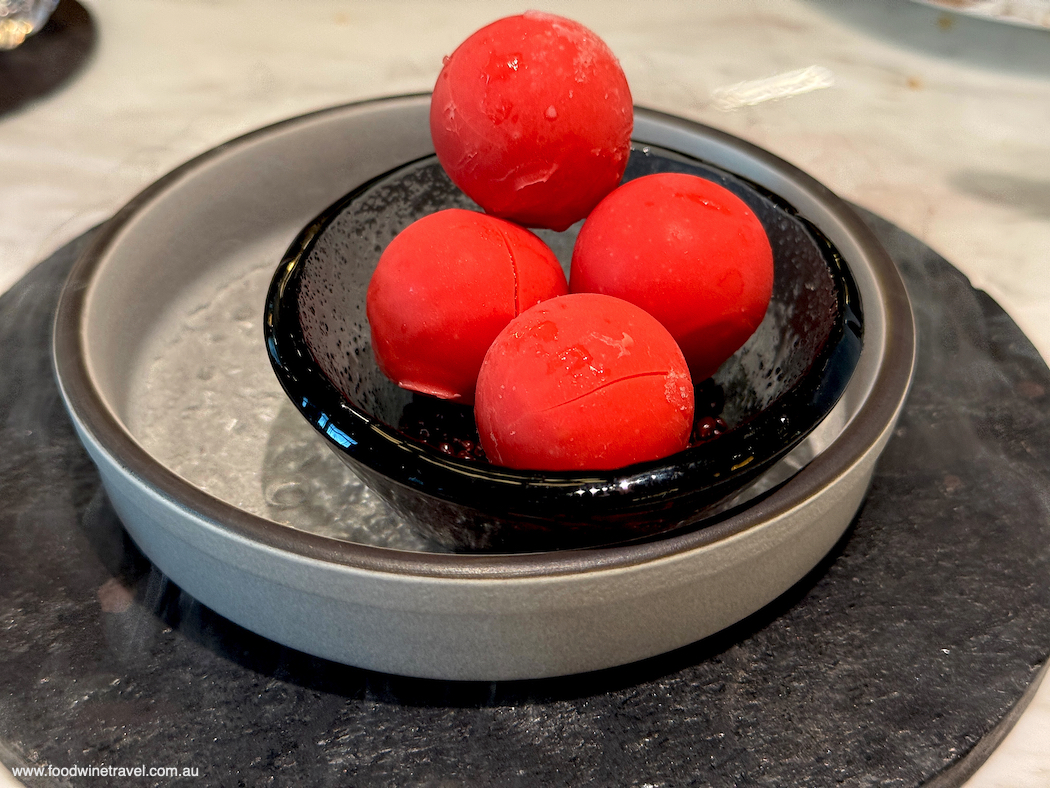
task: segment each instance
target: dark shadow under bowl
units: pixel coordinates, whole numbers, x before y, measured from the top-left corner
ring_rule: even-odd
[[[767,228],[774,254],[774,295],[764,320],[750,340],[708,382],[697,382],[698,418],[718,414],[728,429],[666,459],[595,473],[529,472],[507,469],[476,459],[476,430],[471,409],[401,390],[379,371],[372,352],[364,302],[370,277],[385,246],[411,222],[433,211],[454,207],[478,209],[448,178],[433,156],[410,162],[362,186],[326,210],[297,236],[273,278],[266,304],[265,339],[274,370],[292,402],[363,481],[427,536],[457,550],[517,552],[615,544],[705,525],[714,511],[782,458],[814,429],[836,404],[857,365],[862,345],[862,309],[847,263],[822,233],[777,196],[719,168],[673,152],[648,146],[633,150],[624,180],[656,172],[689,172],[720,183],[745,200]],[[538,232],[567,265],[578,226],[561,233]]]

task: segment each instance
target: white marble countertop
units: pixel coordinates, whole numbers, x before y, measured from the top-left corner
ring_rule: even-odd
[[[537,2],[531,6],[573,17],[598,32],[621,58],[637,104],[684,116],[734,133],[801,167],[844,197],[898,224],[944,256],[997,300],[1050,360],[1050,92],[1050,32],[950,14],[904,0],[648,0],[582,0],[575,2]],[[283,4],[236,0],[81,0],[93,16],[100,37],[92,59],[69,85],[0,119],[0,293],[6,290],[43,257],[110,215],[147,184],[201,151],[261,125],[326,106],[390,94],[429,91],[445,54],[482,23],[530,8],[502,0],[297,0]],[[1050,786],[1050,682],[1046,682],[1018,724],[966,788]],[[730,106],[726,88],[814,66],[816,90],[761,103]],[[0,785],[14,780],[0,769]],[[755,94],[736,89],[729,98]]]

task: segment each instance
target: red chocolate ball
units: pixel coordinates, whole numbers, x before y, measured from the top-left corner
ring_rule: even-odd
[[[553,252],[533,233],[505,220],[472,211],[451,208],[421,218],[402,231],[384,251],[370,281],[366,301],[374,354],[381,371],[403,388],[471,405],[481,361],[494,338],[516,315],[543,300],[567,293],[565,274]]]
[[[474,33],[447,58],[434,88],[430,112],[431,133],[438,158],[453,182],[489,213],[529,226],[562,230],[586,216],[603,197],[618,185],[627,163],[633,120],[632,101],[626,78],[613,53],[598,36],[575,21],[545,13],[531,12],[498,20]]]
[[[666,172],[642,177],[618,187],[591,213],[580,232],[573,252],[569,291],[605,293],[636,303],[664,324],[677,341],[690,366],[693,379],[698,382],[712,375],[751,335],[763,319],[772,295],[773,257],[768,237],[760,221],[742,200],[722,186],[693,175]]]
[[[485,357],[478,381],[475,414],[482,446],[491,462],[513,468],[540,470],[606,470],[667,456],[687,447],[694,414],[693,388],[685,360],[670,334],[653,317],[626,301],[598,294],[574,294],[548,300],[518,315],[497,337]]]

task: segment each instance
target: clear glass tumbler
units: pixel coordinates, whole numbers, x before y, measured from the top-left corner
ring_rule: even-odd
[[[0,0],[0,50],[14,49],[24,42],[27,37],[41,29],[58,5],[59,0]]]

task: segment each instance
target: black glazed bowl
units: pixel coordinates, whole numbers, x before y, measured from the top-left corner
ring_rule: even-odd
[[[402,390],[380,373],[372,353],[364,302],[370,276],[385,246],[410,222],[445,207],[478,208],[450,182],[433,155],[412,161],[359,187],[325,211],[298,235],[275,274],[267,298],[264,331],[270,359],[283,388],[299,410],[366,484],[428,537],[454,550],[519,552],[617,544],[699,527],[729,515],[715,510],[779,461],[824,419],[842,394],[861,356],[863,317],[857,289],[846,262],[821,232],[778,196],[714,166],[668,150],[647,146],[633,149],[624,180],[666,171],[693,173],[722,184],[746,201],[766,227],[774,253],[775,274],[773,300],[759,329],[708,383],[698,383],[697,418],[719,411],[728,429],[667,458],[600,473],[526,472],[499,467],[476,457],[476,430],[471,409]],[[561,233],[539,232],[563,261],[568,261],[578,226]]]

